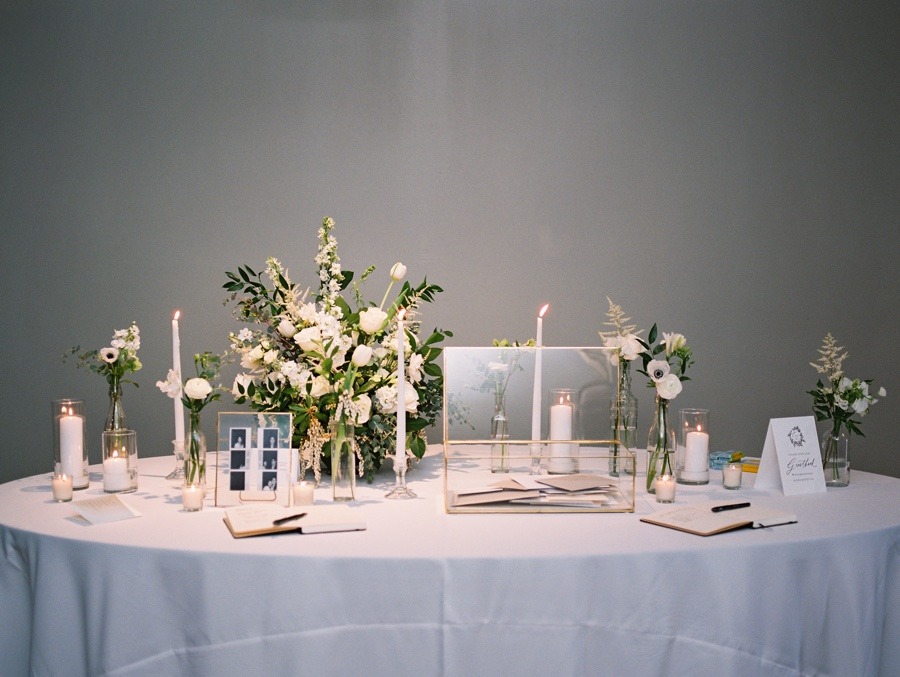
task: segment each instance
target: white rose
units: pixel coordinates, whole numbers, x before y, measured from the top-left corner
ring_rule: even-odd
[[[361,344],[355,348],[352,357],[352,363],[358,367],[366,366],[372,358],[373,352],[372,348],[366,345]]]
[[[274,349],[265,352],[264,357],[263,355],[263,360],[266,365],[271,365],[278,357],[278,351]]]
[[[376,307],[372,307],[360,312],[359,323],[361,330],[369,334],[373,334],[382,328],[387,318],[387,313]]]
[[[661,360],[650,360],[646,368],[647,373],[654,382],[659,383],[662,379],[670,374],[670,367],[667,361]]]
[[[398,281],[402,280],[405,276],[407,271],[407,267],[400,262],[396,262],[392,267],[390,271],[390,276],[393,281]]]
[[[297,329],[287,318],[283,318],[280,322],[277,328],[278,332],[283,336],[287,338],[291,338],[297,333]]]
[[[313,351],[317,349],[321,343],[321,333],[318,327],[314,326],[305,328],[295,334],[294,340],[303,351]]]
[[[669,373],[656,382],[656,386],[657,394],[662,398],[668,400],[674,399],[682,390],[682,384],[678,377],[674,374]]]
[[[184,394],[189,398],[195,400],[201,400],[207,397],[212,391],[212,387],[206,379],[196,377],[188,380],[184,386]]]
[[[331,386],[327,379],[320,375],[315,377],[312,381],[310,395],[317,398],[323,396],[331,391]]]
[[[686,343],[685,337],[679,333],[663,333],[663,337],[666,347],[666,355],[670,355],[680,348],[684,347]]]

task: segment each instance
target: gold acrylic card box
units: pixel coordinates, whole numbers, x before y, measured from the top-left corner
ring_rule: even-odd
[[[614,438],[615,406],[618,393],[619,373],[616,349],[596,347],[448,347],[444,349],[444,391],[443,414],[445,510],[449,513],[506,512],[634,512],[635,456]]]

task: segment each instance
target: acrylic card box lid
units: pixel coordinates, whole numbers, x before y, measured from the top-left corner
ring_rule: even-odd
[[[443,420],[445,509],[449,513],[478,512],[634,512],[635,455],[613,438],[612,409],[617,399],[619,378],[617,351],[608,347],[449,347],[444,349],[444,387]]]

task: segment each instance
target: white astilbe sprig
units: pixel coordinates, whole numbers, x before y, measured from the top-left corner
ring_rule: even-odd
[[[603,323],[612,327],[612,331],[603,331],[599,332],[600,337],[605,339],[615,336],[639,335],[642,331],[637,329],[636,325],[630,324],[625,324],[632,319],[625,316],[621,306],[613,303],[609,297],[606,297],[609,304],[609,308],[607,312],[607,320]]]
[[[837,381],[843,374],[842,363],[847,358],[849,353],[844,351],[844,347],[838,346],[834,337],[828,332],[823,340],[822,346],[818,351],[820,356],[817,362],[810,362],[809,364],[816,369],[818,373],[826,375],[829,380],[833,382]]]

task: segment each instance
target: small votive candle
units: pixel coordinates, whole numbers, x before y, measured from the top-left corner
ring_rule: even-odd
[[[59,474],[52,477],[51,482],[53,497],[57,502],[67,502],[72,500],[73,494],[73,481],[72,476],[65,474]]]
[[[723,467],[723,485],[725,489],[735,490],[741,488],[742,478],[742,464],[739,462],[728,462]]]
[[[294,505],[313,505],[314,501],[314,483],[307,481],[302,481],[293,485],[293,501]]]
[[[183,486],[182,491],[182,501],[184,510],[188,512],[200,511],[203,507],[204,494],[204,486],[198,484],[188,484]]]
[[[657,503],[673,503],[675,498],[676,486],[676,482],[674,476],[670,475],[661,475],[656,478],[655,483],[655,492]]]

